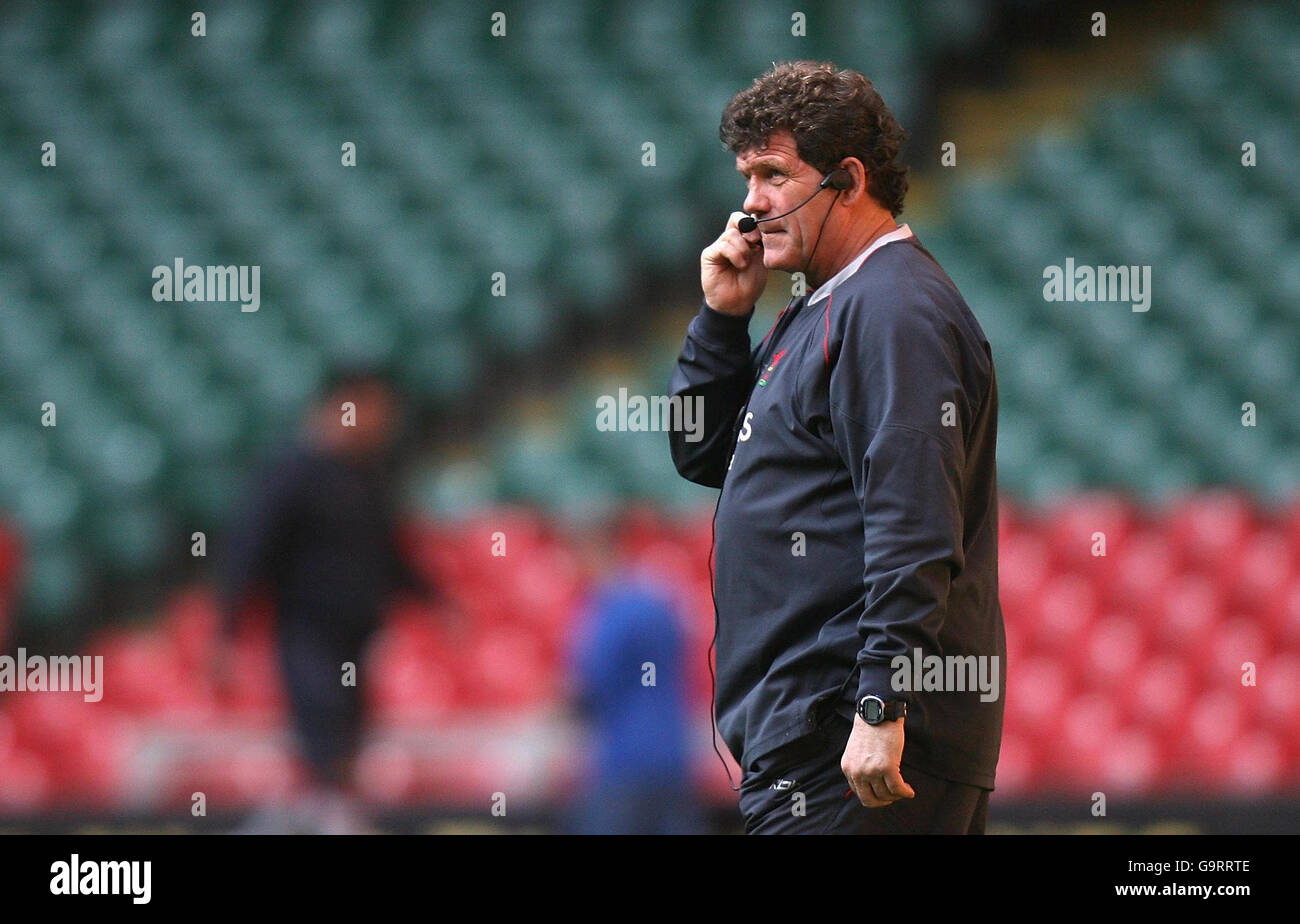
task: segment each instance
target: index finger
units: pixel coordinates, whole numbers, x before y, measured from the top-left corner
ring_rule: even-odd
[[[727,229],[738,229],[739,221],[743,218],[749,217],[746,212],[738,211],[733,211],[730,215],[727,224]]]
[[[900,770],[894,769],[885,773],[883,781],[885,787],[894,799],[903,798],[912,798],[916,795],[914,789],[902,778]]]
[[[748,245],[750,249],[756,249],[761,243],[761,236],[757,228],[749,232],[740,232],[738,225],[741,219],[753,217],[746,213],[738,211],[731,214],[724,234],[734,229],[743,241]]]

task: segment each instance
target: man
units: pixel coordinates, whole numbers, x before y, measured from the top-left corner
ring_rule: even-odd
[[[278,455],[233,527],[222,583],[221,606],[228,630],[252,586],[261,580],[270,584],[277,616],[276,634],[295,731],[311,776],[312,790],[302,802],[306,825],[321,833],[355,833],[366,829],[351,790],[353,765],[361,734],[363,658],[390,591],[404,590],[431,600],[435,594],[403,561],[396,546],[391,455],[398,410],[396,395],[383,378],[362,368],[338,369],[307,417],[299,440]],[[248,831],[273,830],[279,813],[271,809],[255,820]],[[355,665],[356,682],[345,683],[343,671],[346,662]],[[218,652],[218,669],[225,674],[229,654]]]
[[[590,762],[572,803],[572,832],[588,834],[688,834],[701,832],[701,815],[691,783],[690,722],[684,654],[686,643],[670,578],[632,553],[628,525],[638,522],[634,514],[628,518],[609,518],[600,523],[585,523],[577,543],[591,578],[581,619],[576,624],[570,652],[571,703],[587,724]]]
[[[677,426],[669,436],[675,465],[684,478],[722,489],[715,515],[716,717],[720,733],[743,769],[740,804],[749,833],[982,832],[1000,745],[1005,681],[1005,637],[997,592],[996,387],[990,344],[957,289],[907,226],[897,224],[908,182],[896,159],[905,134],[865,76],[824,63],[794,62],[776,66],[734,97],[724,112],[720,132],[749,188],[744,204],[756,227],[734,212],[722,234],[700,254],[704,304],[690,326],[670,387],[673,394],[704,399],[705,436],[692,442]],[[746,328],[772,269],[805,274],[810,293],[794,299],[753,352]],[[929,670],[934,658],[950,658],[958,670]]]

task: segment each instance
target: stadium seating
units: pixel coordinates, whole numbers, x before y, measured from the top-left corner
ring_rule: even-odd
[[[1008,634],[1009,684],[998,793],[1007,799],[1109,790],[1146,797],[1192,795],[1229,782],[1240,793],[1300,790],[1300,515],[1259,513],[1244,494],[1225,492],[1155,512],[1118,493],[1086,493],[1045,508],[1019,507],[1004,498],[1000,512],[1002,599]],[[495,790],[501,770],[493,749],[522,716],[533,730],[515,757],[537,767],[535,798],[556,798],[577,768],[563,714],[567,653],[586,584],[576,569],[579,547],[540,514],[505,508],[478,512],[472,519],[410,529],[407,538],[411,560],[443,586],[449,602],[436,608],[398,599],[364,667],[372,726],[363,761],[369,796],[384,805],[424,801],[448,805]],[[177,593],[151,629],[106,629],[89,647],[114,663],[113,682],[94,711],[78,707],[78,696],[19,697],[0,705],[0,766],[22,774],[23,786],[0,786],[0,812],[92,804],[162,810],[183,807],[197,790],[247,806],[271,786],[288,791],[302,780],[284,730],[285,707],[265,620],[253,612],[239,637],[238,678],[224,691],[213,688],[208,670],[217,621],[211,595],[196,588]],[[683,521],[648,511],[628,522],[619,544],[676,590],[689,617],[690,657],[684,666],[695,707],[703,717],[710,692],[703,652],[713,631],[707,568],[708,516]],[[720,801],[729,797],[707,746],[707,721],[697,737],[699,776]],[[496,529],[511,537],[507,559],[480,552]],[[1105,555],[1098,555],[1093,529],[1106,533]],[[1247,661],[1255,665],[1254,685],[1241,682]],[[158,780],[158,789],[144,793],[139,780]]]

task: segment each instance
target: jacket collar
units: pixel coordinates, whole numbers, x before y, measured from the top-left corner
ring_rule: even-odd
[[[913,235],[908,224],[903,224],[894,230],[877,238],[846,266],[818,288],[808,300],[807,304],[811,305],[830,295],[834,288],[856,273],[871,254],[881,247],[892,242],[911,238]]]

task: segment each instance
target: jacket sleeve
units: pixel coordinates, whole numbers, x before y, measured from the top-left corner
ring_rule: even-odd
[[[695,427],[684,427],[678,400],[670,402],[673,417],[669,432],[670,448],[675,467],[684,478],[707,487],[720,488],[724,480],[737,415],[744,404],[752,381],[753,367],[748,326],[753,310],[745,316],[732,316],[717,312],[702,303],[700,312],[690,323],[684,345],[670,381],[670,397],[692,402],[690,413],[700,412],[685,422],[695,422]]]
[[[406,553],[402,517],[390,504],[385,517],[386,527],[384,533],[387,556],[386,590],[390,593],[405,593],[417,598],[430,605],[435,605],[447,601],[441,589],[417,570]]]
[[[256,583],[271,576],[277,559],[282,557],[294,510],[296,494],[302,476],[296,467],[282,459],[267,465],[250,481],[248,490],[228,533],[227,550],[219,581],[219,610],[224,631],[233,633],[239,610],[247,595]]]
[[[963,480],[966,432],[974,410],[962,384],[960,346],[956,332],[933,303],[917,299],[897,305],[847,305],[845,331],[830,374],[830,406],[835,444],[850,473],[863,518],[865,606],[859,620],[860,637],[858,698],[871,693],[887,698],[910,700],[909,693],[893,689],[891,660],[920,648],[923,656],[939,653],[937,637],[946,616],[951,584],[964,565],[963,528]]]

